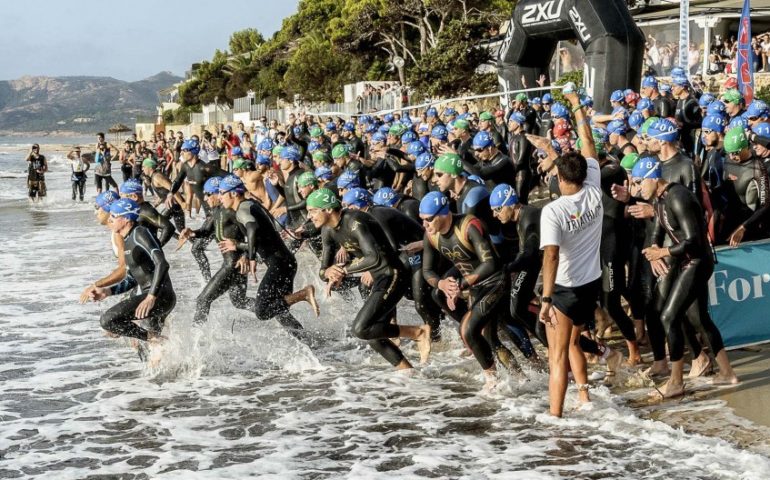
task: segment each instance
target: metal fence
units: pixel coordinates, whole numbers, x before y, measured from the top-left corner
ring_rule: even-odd
[[[201,125],[204,123],[204,114],[201,112],[195,112],[191,113],[191,118],[190,120],[192,124],[196,124]]]

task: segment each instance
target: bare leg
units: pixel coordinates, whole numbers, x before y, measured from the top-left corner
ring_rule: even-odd
[[[707,373],[711,366],[711,360],[709,356],[702,350],[698,356],[693,359],[688,377],[691,378],[695,378],[703,375]]]
[[[550,324],[546,329],[548,342],[549,360],[549,399],[551,416],[562,417],[568,381],[568,372],[573,355],[573,343],[574,347],[575,364],[573,371],[576,381],[582,384],[587,384],[587,378],[585,358],[579,344],[579,329],[573,327],[572,320],[561,313],[558,309],[553,308],[555,324]],[[589,400],[587,392],[581,392],[581,397]]]
[[[431,329],[430,325],[414,326],[407,326],[399,325],[399,337],[404,338],[409,338],[415,340],[420,356],[421,365],[427,363],[431,349]]]
[[[671,375],[668,381],[659,388],[657,388],[649,394],[654,398],[659,399],[673,398],[684,394],[683,373],[684,359],[672,362]]]
[[[284,296],[284,299],[288,306],[290,306],[302,301],[308,302],[313,310],[317,317],[320,315],[320,307],[319,307],[315,297],[315,286],[309,285],[302,289],[289,295]]]
[[[716,356],[716,360],[719,367],[719,373],[714,378],[712,382],[715,385],[738,384],[740,381],[731,366],[725,349],[721,349]]]

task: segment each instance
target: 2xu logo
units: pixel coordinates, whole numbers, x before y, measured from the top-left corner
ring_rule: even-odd
[[[551,22],[560,19],[561,11],[563,6],[564,0],[550,0],[548,1],[534,4],[523,7],[524,12],[521,19],[522,26]]]

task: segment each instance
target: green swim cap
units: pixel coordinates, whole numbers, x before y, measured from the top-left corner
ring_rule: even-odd
[[[156,168],[157,166],[157,162],[152,159],[148,158],[144,159],[142,163],[142,167],[151,168]]]
[[[454,121],[454,129],[461,129],[466,130],[466,131],[470,129],[470,126],[468,121],[464,119],[459,119]]]
[[[297,177],[297,184],[300,188],[305,187],[309,185],[313,185],[314,187],[318,187],[318,179],[314,176],[313,172],[304,172]]]
[[[329,209],[337,209],[341,207],[340,201],[335,193],[331,190],[327,188],[322,188],[315,191],[308,196],[306,203],[308,208]]]
[[[646,135],[650,126],[654,123],[660,119],[657,117],[651,117],[646,120],[645,120],[640,129],[640,131],[642,135]]]
[[[493,120],[494,117],[493,116],[490,112],[486,111],[484,111],[479,115],[479,119],[485,121],[489,121]]]
[[[601,154],[606,153],[606,145],[602,137],[596,133],[592,131],[592,135],[594,142],[595,147],[597,154]],[[582,141],[579,137],[576,142],[576,149],[578,150],[582,149]]]
[[[388,132],[389,135],[393,135],[394,136],[399,137],[406,131],[406,127],[400,124],[396,124],[392,126],[391,126]]]
[[[743,97],[739,90],[735,89],[728,89],[722,96],[722,101],[725,103],[729,103],[738,104],[743,101]]]
[[[625,155],[621,161],[621,165],[625,170],[630,171],[632,170],[634,166],[640,158],[637,153],[630,153]]]
[[[520,93],[515,96],[515,100],[518,101],[527,101],[528,99],[527,95],[524,93]]]
[[[234,170],[239,169],[248,169],[248,161],[243,159],[238,159],[233,161],[232,165],[232,169]]]
[[[309,133],[310,137],[321,137],[323,132],[322,132],[321,128],[317,126],[312,126],[314,127],[310,128]]]
[[[436,160],[434,166],[435,171],[452,175],[459,175],[463,172],[463,168],[461,158],[458,154],[452,153],[446,153],[439,156]]]
[[[272,149],[272,154],[274,157],[278,157],[280,154],[283,148],[282,146],[278,145]]]
[[[740,126],[730,129],[726,134],[724,140],[724,148],[727,153],[736,153],[746,148],[748,148],[749,144],[744,128]]]
[[[341,144],[337,144],[333,149],[331,155],[333,159],[337,159],[342,158],[348,156],[349,153],[347,145]],[[393,126],[390,130],[392,131]]]
[[[312,156],[313,160],[316,161],[320,162],[325,165],[327,165],[331,163],[331,157],[326,152],[322,151],[315,151]]]

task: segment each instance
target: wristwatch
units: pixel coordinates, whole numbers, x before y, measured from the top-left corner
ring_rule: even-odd
[[[552,298],[549,296],[542,296],[541,299],[541,303],[552,303]]]

